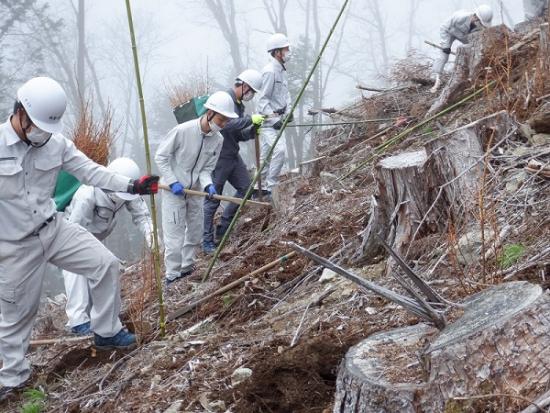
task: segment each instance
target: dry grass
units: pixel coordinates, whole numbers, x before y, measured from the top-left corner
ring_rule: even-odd
[[[112,145],[115,139],[116,132],[113,128],[113,115],[112,111],[109,107],[101,120],[95,120],[89,102],[87,102],[84,107],[72,133],[72,139],[77,148],[96,163],[106,166],[109,160]]]
[[[203,95],[208,93],[208,83],[206,78],[198,74],[188,74],[187,76],[181,77],[178,81],[169,84],[165,86],[170,103],[173,109],[174,108],[188,101],[192,98],[198,96]]]

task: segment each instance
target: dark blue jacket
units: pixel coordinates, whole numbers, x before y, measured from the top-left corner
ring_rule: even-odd
[[[239,142],[247,141],[255,138],[255,130],[252,124],[251,116],[245,114],[245,105],[237,100],[234,90],[231,89],[227,91],[234,101],[234,109],[240,118],[230,119],[221,132],[224,139],[220,155],[220,159],[236,159],[239,155]]]

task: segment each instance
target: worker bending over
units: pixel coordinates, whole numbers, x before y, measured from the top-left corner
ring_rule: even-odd
[[[148,207],[140,195],[121,192],[107,192],[99,188],[82,185],[75,194],[70,204],[65,211],[65,217],[70,221],[83,227],[101,241],[108,237],[115,228],[120,211],[124,208],[131,214],[133,222],[140,230],[144,237],[148,246],[152,246],[152,222]],[[86,277],[64,270],[63,272],[65,288],[67,296],[66,312],[68,317],[68,326],[72,332],[78,335],[85,335],[91,333],[90,326],[91,315],[96,314],[94,308],[95,302],[90,302],[90,282]],[[115,173],[134,179],[139,179],[140,171],[136,163],[128,158],[117,158],[108,165],[107,169]],[[107,294],[101,300],[109,299]],[[99,303],[100,308],[104,304]]]
[[[433,66],[433,70],[435,77],[435,83],[431,91],[433,93],[437,92],[441,84],[441,76],[445,66],[448,61],[452,45],[456,39],[464,44],[468,44],[468,35],[473,32],[490,26],[493,18],[493,12],[491,7],[487,5],[481,5],[473,11],[460,10],[455,12],[440,28],[441,42],[441,50],[438,57]]]

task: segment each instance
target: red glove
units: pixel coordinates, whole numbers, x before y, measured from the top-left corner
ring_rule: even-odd
[[[150,194],[156,194],[158,191],[158,186],[159,176],[153,175],[145,175],[134,181],[129,185],[128,192],[132,194],[137,194],[141,195]]]

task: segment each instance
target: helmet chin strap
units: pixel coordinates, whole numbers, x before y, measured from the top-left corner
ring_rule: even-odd
[[[21,115],[21,111],[18,116],[21,132],[23,136],[22,139],[26,144],[35,148],[40,148],[47,144],[51,138],[53,134],[50,134],[50,135],[47,140],[40,144],[36,144],[31,141],[28,139],[26,129],[28,129],[32,124],[24,128],[22,124]]]

